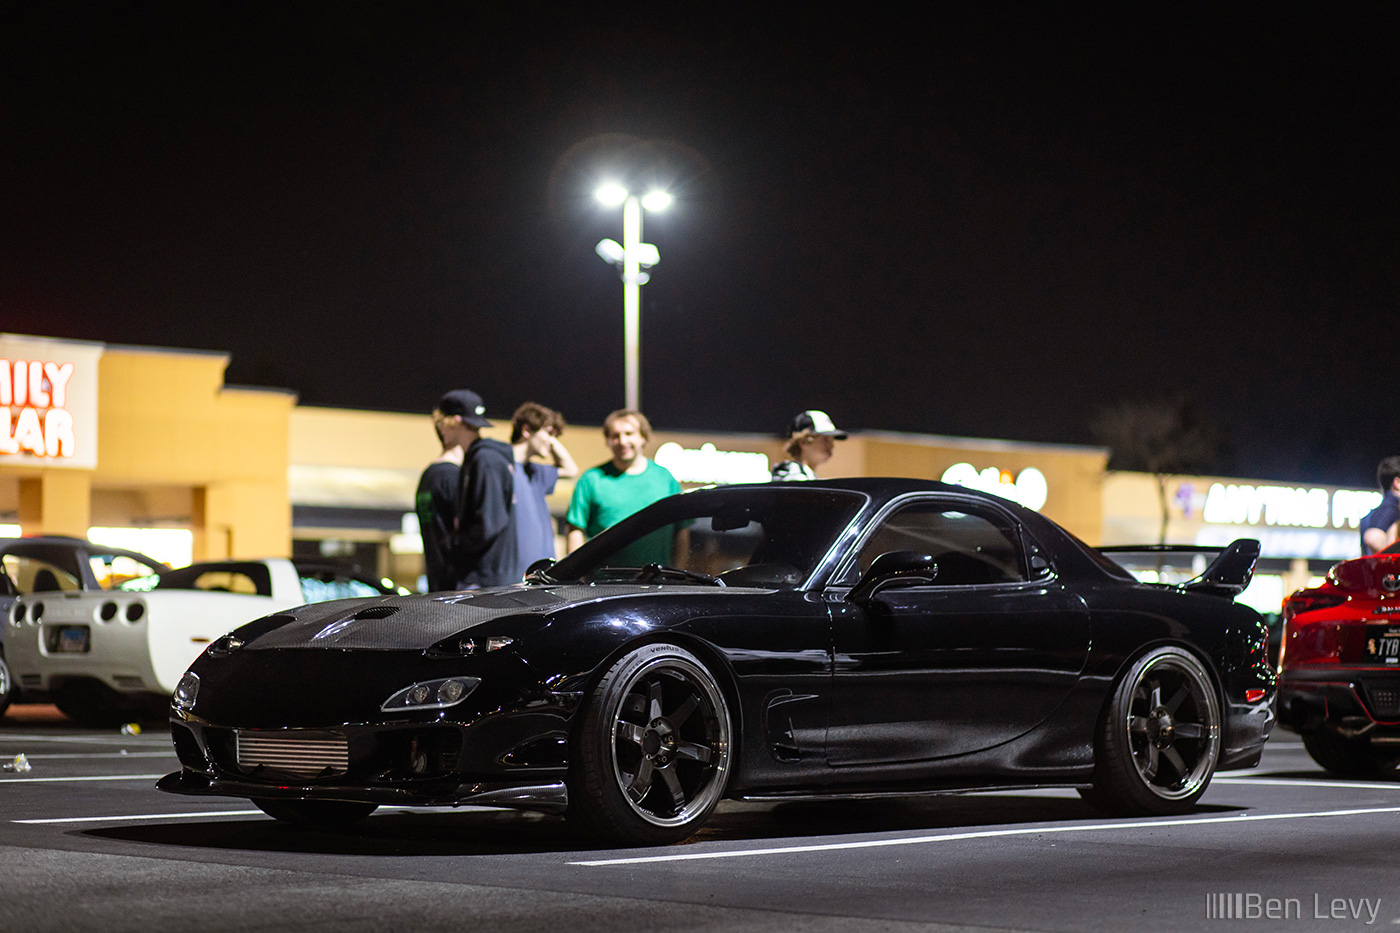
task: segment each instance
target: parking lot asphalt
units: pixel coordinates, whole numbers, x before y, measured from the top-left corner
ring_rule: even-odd
[[[556,818],[480,808],[417,810],[384,808],[357,826],[337,832],[297,830],[275,822],[243,800],[165,796],[152,785],[178,765],[159,723],[136,734],[77,728],[50,707],[16,706],[0,722],[0,763],[23,753],[31,770],[0,773],[0,929],[30,932],[83,930],[521,930],[615,931],[639,926],[685,930],[1049,930],[1200,929],[1370,930],[1400,926],[1400,877],[1393,856],[1400,833],[1400,782],[1334,780],[1311,763],[1296,737],[1282,731],[1270,742],[1261,768],[1219,774],[1196,812],[1179,818],[1107,819],[1066,788],[842,803],[725,803],[702,832],[684,844],[655,849],[601,850]]]

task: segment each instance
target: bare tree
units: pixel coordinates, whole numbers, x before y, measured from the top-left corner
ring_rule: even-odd
[[[1223,448],[1221,433],[1217,427],[1202,416],[1194,404],[1182,395],[1167,399],[1119,402],[1100,410],[1091,420],[1090,427],[1096,439],[1110,450],[1109,469],[1152,473],[1157,483],[1161,518],[1159,544],[1166,544],[1169,516],[1167,490],[1167,478],[1172,475],[1212,472],[1216,468]]]

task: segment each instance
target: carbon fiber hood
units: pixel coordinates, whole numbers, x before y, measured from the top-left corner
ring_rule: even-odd
[[[277,626],[247,642],[243,650],[326,648],[330,649],[411,650],[426,648],[453,634],[505,616],[540,615],[575,605],[632,596],[698,591],[723,592],[710,587],[625,585],[587,586],[567,585],[554,587],[518,586],[460,593],[345,600],[308,605],[278,613],[251,625],[271,623]]]

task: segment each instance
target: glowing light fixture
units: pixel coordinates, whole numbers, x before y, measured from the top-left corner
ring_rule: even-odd
[[[598,255],[620,269],[624,285],[624,358],[625,408],[640,410],[639,365],[640,325],[640,286],[649,280],[649,273],[641,271],[659,263],[659,252],[654,245],[641,242],[643,210],[658,212],[667,209],[673,202],[672,195],[662,190],[652,190],[642,197],[632,194],[621,185],[609,182],[595,190],[595,198],[608,207],[622,206],[624,233],[622,245],[611,239],[601,240],[594,249]]]
[[[595,197],[606,206],[615,207],[624,203],[630,195],[627,189],[617,183],[606,183],[595,190]]]

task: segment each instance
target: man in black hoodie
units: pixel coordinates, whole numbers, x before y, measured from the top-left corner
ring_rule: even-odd
[[[457,498],[457,517],[452,552],[457,589],[467,589],[516,583],[517,539],[513,528],[514,456],[510,444],[480,436],[481,428],[490,427],[480,395],[468,390],[454,390],[442,396],[437,409],[441,416],[440,427],[444,435],[458,438],[464,452]]]

